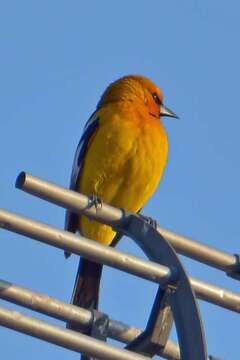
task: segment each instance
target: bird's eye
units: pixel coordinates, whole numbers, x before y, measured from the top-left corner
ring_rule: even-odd
[[[158,93],[153,93],[152,96],[156,104],[161,105],[162,103],[162,102],[158,95],[156,94]]]

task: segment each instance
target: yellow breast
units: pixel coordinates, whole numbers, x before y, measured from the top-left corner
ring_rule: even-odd
[[[77,191],[90,195],[94,194],[100,197],[106,202],[120,208],[135,212],[139,211],[151,196],[156,189],[158,185],[166,163],[168,151],[167,135],[159,119],[148,114],[143,110],[132,107],[126,107],[116,104],[99,110],[98,116],[100,117],[99,127],[88,149],[79,181],[78,180]],[[79,218],[79,229],[82,235],[102,243],[109,245],[112,241],[116,233],[108,226],[89,220],[83,216]]]

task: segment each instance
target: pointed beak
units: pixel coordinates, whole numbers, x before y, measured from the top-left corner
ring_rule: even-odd
[[[173,112],[168,108],[165,105],[161,104],[160,111],[160,115],[163,116],[171,117],[179,119],[179,117]]]

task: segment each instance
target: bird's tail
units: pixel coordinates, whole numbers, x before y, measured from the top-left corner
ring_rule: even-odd
[[[98,264],[81,257],[78,270],[73,291],[71,302],[74,305],[88,309],[98,309],[99,292],[100,282],[102,271],[102,264]],[[73,324],[69,323],[67,328],[74,328]]]

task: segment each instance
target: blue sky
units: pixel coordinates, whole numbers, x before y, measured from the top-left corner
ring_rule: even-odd
[[[17,173],[23,170],[68,187],[73,155],[85,122],[95,107],[102,92],[110,82],[125,74],[138,73],[151,77],[164,91],[166,104],[180,116],[180,120],[164,119],[170,142],[170,154],[167,168],[160,187],[145,209],[145,213],[157,219],[162,226],[232,253],[239,253],[239,189],[240,179],[239,156],[239,85],[240,81],[239,20],[240,6],[238,0],[232,0],[228,5],[223,0],[167,1],[124,0],[120,2],[100,1],[16,1],[0,2],[0,153],[2,171],[0,178],[0,206],[61,228],[64,221],[64,210],[23,193],[13,187]],[[66,262],[61,251],[1,230],[0,235],[0,247],[1,278],[42,292],[66,301],[70,298],[78,260],[76,256]],[[115,318],[136,326],[144,327],[155,293],[156,286],[107,268],[104,273],[101,302],[101,308]],[[238,353],[239,323],[238,315],[202,302],[200,306],[206,333],[209,352],[225,359],[236,358]],[[56,358],[60,359],[79,359],[77,354],[0,327],[1,356],[13,360],[21,358],[30,359]],[[186,267],[191,275],[210,281],[238,292],[238,283],[221,273],[206,266],[184,259]],[[118,248],[142,256],[140,250],[128,239],[124,239]],[[17,308],[1,301],[1,305]],[[31,311],[21,309],[25,314]]]

